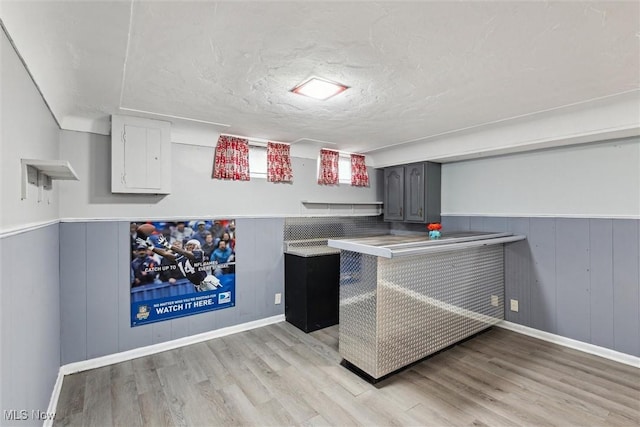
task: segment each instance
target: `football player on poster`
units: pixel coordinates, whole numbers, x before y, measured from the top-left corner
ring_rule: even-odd
[[[157,239],[158,244],[164,249],[157,248],[149,237],[145,240],[137,237],[136,242],[140,245],[144,245],[150,250],[177,265],[181,272],[194,286],[196,292],[200,292],[217,289],[221,287],[220,281],[215,276],[208,274],[204,266],[204,253],[198,240],[192,239],[186,242],[184,249],[170,244],[163,235],[159,235]]]

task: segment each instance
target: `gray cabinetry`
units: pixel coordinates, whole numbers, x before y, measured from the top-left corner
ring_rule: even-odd
[[[436,163],[423,162],[408,165],[385,168],[384,173],[384,220],[389,221],[399,221],[423,223],[440,221],[440,201],[441,165]]]
[[[404,166],[385,168],[384,173],[384,220],[391,221],[402,221],[404,217],[403,195],[404,191]]]

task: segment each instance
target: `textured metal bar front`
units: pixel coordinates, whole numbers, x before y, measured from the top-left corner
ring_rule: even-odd
[[[379,378],[495,324],[504,317],[504,253],[503,244],[461,250],[454,252],[427,254],[388,259],[343,250],[341,256],[340,302],[340,330],[339,343],[341,356],[374,378]]]

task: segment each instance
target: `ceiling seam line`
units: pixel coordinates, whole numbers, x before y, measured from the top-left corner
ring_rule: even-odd
[[[124,94],[124,90],[126,74],[127,63],[129,54],[131,38],[133,19],[133,14],[134,0],[131,0],[130,11],[129,25],[128,29],[127,40],[123,65],[121,85],[121,90],[118,108],[122,108],[122,103]]]

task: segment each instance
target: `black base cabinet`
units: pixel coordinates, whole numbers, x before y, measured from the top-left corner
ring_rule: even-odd
[[[330,326],[338,324],[339,294],[339,278],[340,254],[334,254],[305,257],[289,254],[285,254],[285,317],[287,321],[307,333]]]

